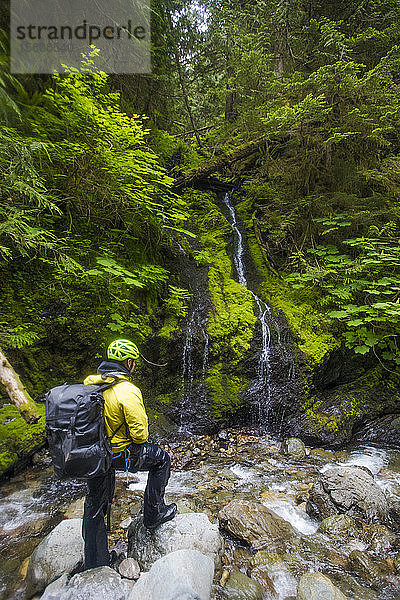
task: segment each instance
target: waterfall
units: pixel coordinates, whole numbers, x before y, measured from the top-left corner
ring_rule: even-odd
[[[257,377],[252,386],[252,391],[260,393],[264,390],[265,396],[264,403],[259,399],[257,404],[259,425],[264,422],[268,416],[268,409],[271,398],[271,369],[270,358],[271,334],[269,323],[272,317],[272,313],[271,308],[250,289],[247,281],[244,260],[243,238],[237,222],[236,212],[231,202],[231,197],[229,193],[226,193],[223,200],[228,210],[230,217],[230,222],[233,228],[235,244],[233,260],[237,273],[238,283],[247,289],[253,295],[257,309],[257,316],[261,326],[262,344],[258,360]]]
[[[209,337],[207,332],[208,314],[206,306],[196,303],[187,324],[185,333],[182,356],[182,376],[180,409],[179,413],[180,433],[188,434],[192,433],[203,417],[206,409],[205,396],[205,385],[204,381],[208,364],[209,348]],[[202,382],[195,381],[195,366],[201,360],[202,369]],[[204,347],[201,351],[202,341],[204,343]]]
[[[193,341],[193,335],[194,319],[195,313],[193,313],[187,327],[184,343],[182,361],[183,365],[182,376],[182,393],[180,417],[180,427],[179,431],[182,433],[188,431],[190,420],[189,416],[190,412],[190,399],[193,382],[193,359],[192,355]]]

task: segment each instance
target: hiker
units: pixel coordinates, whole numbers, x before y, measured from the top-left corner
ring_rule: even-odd
[[[144,495],[144,515],[143,521],[146,528],[153,530],[161,524],[175,517],[177,509],[176,504],[165,505],[164,493],[170,474],[170,457],[161,447],[148,441],[148,420],[140,389],[130,381],[140,354],[137,346],[131,341],[118,339],[110,344],[107,351],[107,360],[100,364],[96,375],[91,375],[84,380],[84,384],[96,384],[117,378],[121,380],[103,392],[104,400],[104,413],[106,432],[110,439],[113,452],[112,467],[107,474],[87,480],[87,494],[85,500],[82,532],[85,543],[85,569],[110,565],[110,559],[108,549],[106,527],[104,519],[111,505],[114,491],[115,469],[133,472],[148,471],[148,477]]]

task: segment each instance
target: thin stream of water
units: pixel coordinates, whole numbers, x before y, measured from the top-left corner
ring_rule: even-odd
[[[269,324],[272,314],[271,308],[254,293],[249,287],[246,275],[244,261],[244,256],[243,237],[237,222],[236,212],[234,207],[231,202],[231,196],[227,192],[224,197],[224,203],[228,210],[230,217],[230,222],[234,231],[235,243],[235,249],[233,259],[237,272],[238,282],[251,293],[255,301],[257,308],[257,316],[261,326],[262,341],[262,345],[259,357],[257,372],[257,381],[254,388],[262,387],[265,391],[265,399],[263,403],[259,402],[258,406],[259,410],[259,425],[264,422],[267,415],[271,397],[271,372],[270,357],[271,335]]]

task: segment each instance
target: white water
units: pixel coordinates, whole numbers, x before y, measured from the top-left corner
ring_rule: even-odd
[[[372,474],[377,475],[388,463],[388,457],[385,450],[366,446],[351,452],[345,462],[334,462],[326,464],[321,468],[321,472],[324,472],[333,466],[360,466],[368,468]]]
[[[293,526],[297,531],[305,535],[312,535],[317,531],[319,524],[318,522],[312,519],[303,511],[296,506],[292,500],[288,499],[277,499],[270,501],[263,501],[264,505]]]
[[[9,532],[28,523],[36,520],[46,515],[42,510],[42,497],[32,497],[32,490],[28,488],[11,494],[8,498],[1,501],[0,522],[0,531]]]

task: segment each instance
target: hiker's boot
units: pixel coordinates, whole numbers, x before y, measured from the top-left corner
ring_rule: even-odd
[[[156,529],[160,525],[173,519],[177,512],[177,506],[174,502],[172,504],[165,506],[163,510],[155,522],[147,523],[145,520],[144,523],[145,527],[151,531]]]

